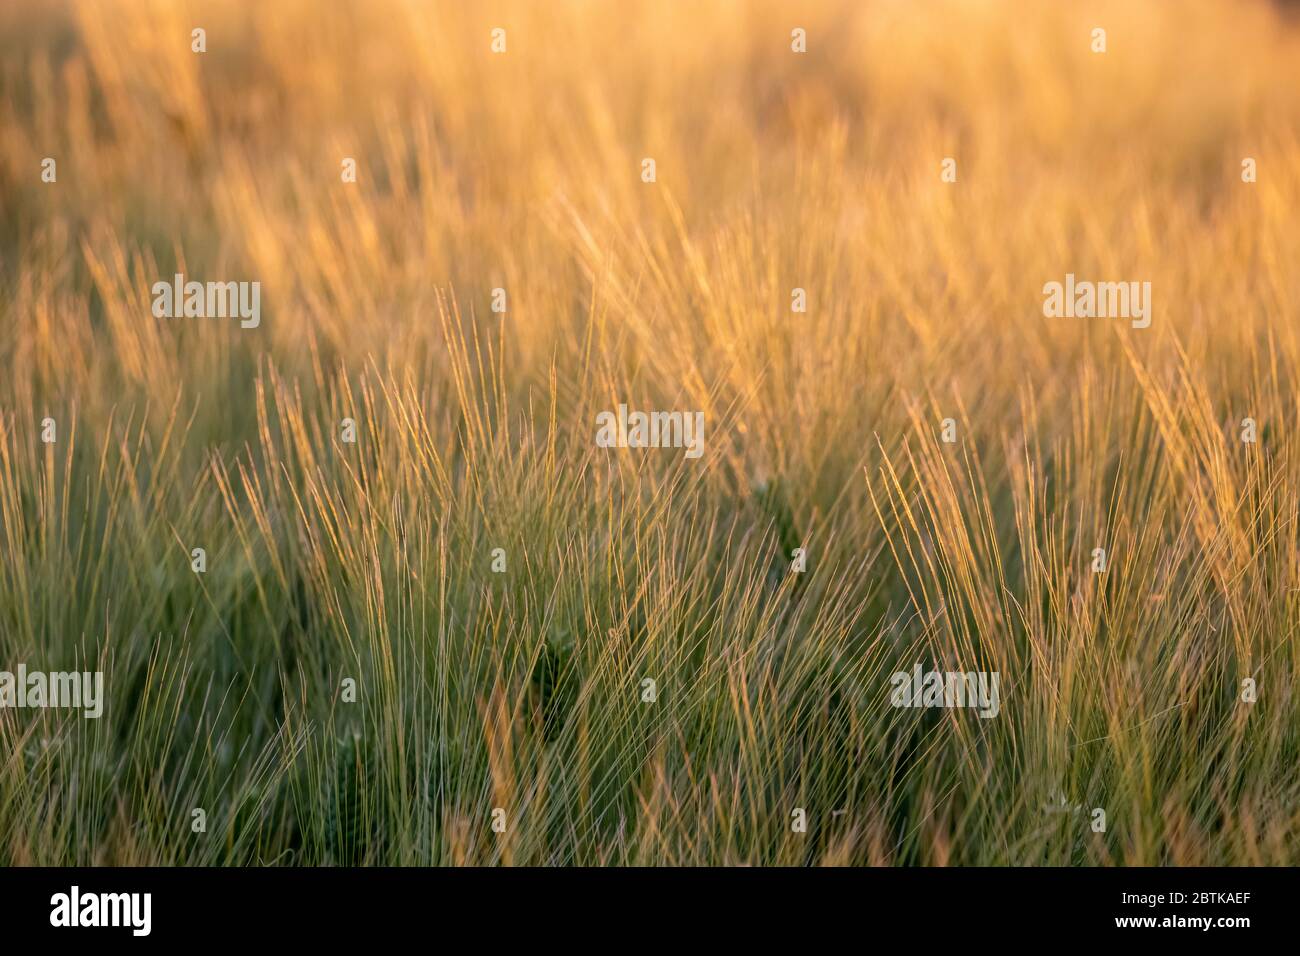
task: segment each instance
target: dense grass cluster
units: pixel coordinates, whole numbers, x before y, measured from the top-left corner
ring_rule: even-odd
[[[1300,438],[1300,32],[1269,5],[1249,3],[861,2],[399,2],[99,0],[0,4],[0,665],[105,672],[106,713],[0,709],[0,862],[18,864],[1283,864],[1300,856]],[[618,405],[706,412],[706,455],[596,448],[595,417]],[[1001,674],[999,716],[889,707],[889,674],[918,665]],[[173,275],[262,282],[263,324],[152,317],[149,288]],[[1043,318],[1042,285],[1066,275],[1153,282],[1155,322]],[[1107,812],[1102,834],[1080,813],[1044,809],[1058,801]],[[1092,27],[1108,29],[1108,52],[1089,51]],[[958,183],[940,182],[942,158],[958,159]],[[190,52],[192,27],[207,29],[208,53]],[[357,158],[358,183],[340,182],[342,158]],[[507,53],[490,52],[491,28],[507,29]],[[42,158],[57,158],[57,183],[40,182]],[[792,28],[807,29],[808,53],[791,53]],[[1257,159],[1258,183],[1241,182],[1242,158]],[[504,317],[488,308],[496,287],[510,296]],[[807,314],[790,312],[794,287],[807,290]],[[358,423],[357,444],[340,442],[342,419]],[[958,443],[940,441],[942,419],[957,421]],[[657,183],[641,182],[642,158],[656,159]]]

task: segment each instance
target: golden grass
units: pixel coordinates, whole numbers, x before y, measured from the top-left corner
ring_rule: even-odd
[[[1300,297],[1300,28],[1268,3],[842,2],[222,2],[0,2],[0,520],[0,668],[102,664],[110,692],[104,719],[0,709],[0,861],[21,863],[990,864],[1294,864],[1300,819],[1297,679]],[[618,404],[705,412],[706,455],[596,449],[594,415]],[[1001,674],[1001,715],[890,708],[888,674],[920,664]],[[261,281],[263,322],[152,318],[149,286],[179,271],[194,279]],[[1042,286],[1065,275],[1153,283],[1154,322],[1043,318]],[[1058,789],[1070,804],[1106,809],[1107,831],[1042,807]],[[810,570],[789,574],[789,550],[803,546]],[[808,30],[808,54],[790,52],[791,28]],[[208,573],[190,572],[190,548],[207,549]],[[958,159],[958,183],[939,181],[943,157]],[[792,808],[808,809],[809,832],[791,833]],[[357,445],[339,442],[342,418],[358,422]],[[42,158],[57,158],[58,183],[40,182]],[[342,158],[357,158],[358,183],[340,182]],[[507,551],[508,574],[489,572],[493,547]],[[507,29],[507,53],[490,52],[491,28]],[[808,313],[790,313],[792,288],[807,290]],[[1242,678],[1258,680],[1258,702],[1239,701]],[[358,703],[340,701],[342,678],[358,680]],[[1107,53],[1089,51],[1094,26],[1107,28]],[[504,317],[488,308],[495,287],[509,291]],[[1242,158],[1257,159],[1258,183],[1241,182]],[[942,419],[956,419],[959,442],[939,441]],[[194,26],[207,29],[207,53],[190,52]],[[1258,443],[1238,439],[1244,417],[1258,422]],[[58,422],[57,444],[38,438],[46,415]],[[1107,548],[1107,573],[1091,573],[1093,548]],[[659,701],[640,702],[643,678],[657,680]],[[657,182],[641,182],[641,158],[657,160]],[[208,833],[190,831],[193,808],[208,812]]]

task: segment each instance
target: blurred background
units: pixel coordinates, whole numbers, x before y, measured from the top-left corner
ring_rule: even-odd
[[[0,858],[8,862],[1293,863],[1297,830],[1297,512],[1296,369],[1300,356],[1300,25],[1272,2],[553,0],[543,2],[0,0],[0,665],[103,666],[111,700],[101,722],[0,711]],[[889,709],[887,674],[923,662],[1003,674],[1000,718]],[[595,450],[595,414],[618,404],[707,414],[705,459]],[[152,317],[149,287],[179,271],[188,279],[261,282],[262,323]],[[1153,322],[1043,318],[1043,287],[1066,276],[1153,284]],[[1104,835],[1041,811],[1055,796],[1111,816]],[[208,809],[211,839],[197,839],[187,824],[194,806]],[[486,829],[492,807],[511,809],[508,840]],[[1266,689],[1250,710],[1236,696],[1250,674]],[[636,689],[651,674],[662,694],[645,709]],[[815,821],[804,837],[789,832],[793,806]],[[363,690],[353,710],[338,699],[345,676]],[[506,549],[509,574],[487,572],[494,546]],[[1097,546],[1111,554],[1105,578],[1088,571]],[[809,550],[809,573],[789,573],[793,548]],[[358,445],[340,444],[342,419],[358,422]],[[37,440],[46,416],[59,423],[57,444]],[[1246,416],[1259,423],[1258,444],[1238,438]]]

